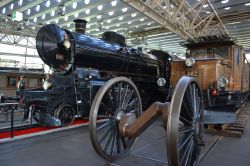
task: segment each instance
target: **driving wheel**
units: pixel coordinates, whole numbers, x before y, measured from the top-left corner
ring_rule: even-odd
[[[203,124],[204,126],[203,117],[203,106],[202,95],[198,85],[194,78],[185,76],[180,79],[175,88],[172,98],[168,117],[167,128],[167,154],[168,162],[170,166],[189,166],[198,165],[200,150],[203,143]]]
[[[119,122],[123,115],[127,114],[134,115],[135,119],[141,115],[142,109],[141,99],[138,91],[134,83],[129,79],[125,77],[116,77],[106,82],[98,91],[92,103],[90,113],[89,119],[90,123],[89,128],[89,132],[92,144],[95,150],[101,157],[107,161],[112,161],[123,156],[128,152],[135,140],[135,138],[128,138],[120,135],[119,130]]]
[[[75,118],[75,112],[74,108],[71,105],[64,103],[60,104],[56,109],[54,115],[54,117],[60,120],[61,122],[61,126],[67,126],[73,123],[73,122]]]

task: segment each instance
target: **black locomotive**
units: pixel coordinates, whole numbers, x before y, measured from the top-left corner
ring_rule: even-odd
[[[67,125],[72,122],[76,114],[83,116],[88,115],[92,100],[99,88],[109,79],[119,76],[124,76],[130,78],[136,85],[142,98],[143,105],[145,108],[155,101],[166,101],[169,86],[171,57],[168,53],[158,50],[153,50],[149,53],[144,53],[140,50],[128,47],[125,42],[125,37],[114,32],[104,32],[101,39],[95,38],[85,34],[86,24],[86,20],[75,19],[76,32],[72,32],[53,24],[43,26],[39,31],[36,38],[36,45],[39,56],[44,62],[55,70],[55,74],[49,79],[44,81],[44,89],[23,90],[18,92],[18,95],[23,97],[26,104],[40,123],[48,125],[55,124],[42,120],[44,115],[51,115],[58,119],[60,119],[63,125]]]

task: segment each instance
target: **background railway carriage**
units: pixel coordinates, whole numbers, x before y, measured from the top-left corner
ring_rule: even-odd
[[[8,67],[0,67],[0,94],[2,94],[4,96],[14,96],[16,95],[16,91],[18,88],[18,83],[20,79],[20,78],[22,75],[25,83],[25,88],[29,88],[28,89],[32,88],[36,88],[41,86],[42,85],[42,81],[45,77],[44,71],[41,69],[33,69],[31,68],[27,70],[20,70],[20,68]]]
[[[185,42],[181,44],[187,48],[186,60],[181,60],[173,61],[172,66],[172,74],[171,82],[174,87],[179,78],[184,75],[190,76],[196,78],[203,92],[205,107],[209,107],[228,106],[235,106],[237,109],[246,100],[249,93],[249,63],[247,62],[243,48],[235,43],[232,39],[223,37],[213,36],[199,38],[197,41],[189,42]]]

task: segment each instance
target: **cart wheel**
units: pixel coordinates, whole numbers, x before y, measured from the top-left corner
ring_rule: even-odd
[[[73,122],[75,118],[75,112],[74,108],[71,105],[63,103],[59,105],[56,109],[54,115],[54,117],[59,119],[61,122],[61,126],[67,126],[73,123]]]
[[[107,161],[112,161],[123,156],[128,152],[135,140],[133,139],[121,136],[119,132],[119,122],[122,116],[127,113],[132,113],[136,117],[140,116],[142,111],[142,107],[141,100],[139,93],[135,85],[132,81],[127,78],[123,77],[118,77],[110,80],[104,85],[99,89],[92,103],[90,113],[89,119],[90,123],[89,128],[89,132],[92,144],[95,150],[101,157]]]
[[[198,85],[194,78],[185,76],[180,79],[175,88],[172,98],[169,112],[167,128],[167,153],[168,161],[170,166],[189,166],[198,165],[200,151],[203,144],[203,131],[204,127],[203,116],[203,106],[202,95]]]

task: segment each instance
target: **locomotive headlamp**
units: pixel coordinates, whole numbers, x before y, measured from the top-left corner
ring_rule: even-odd
[[[64,35],[64,39],[63,46],[67,49],[69,49],[71,46],[70,40],[68,35],[65,33]]]
[[[226,86],[228,83],[228,79],[224,77],[220,77],[217,81],[217,85],[222,88]]]
[[[159,78],[157,81],[158,86],[162,87],[166,84],[166,80],[163,78]]]
[[[194,62],[195,64],[195,59],[193,58],[187,58],[185,62],[186,66],[190,67],[193,66]]]
[[[43,89],[46,90],[50,89],[52,87],[52,83],[48,80],[45,80],[43,84]]]

